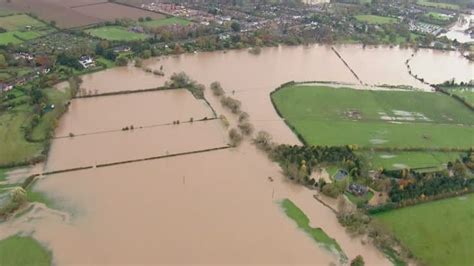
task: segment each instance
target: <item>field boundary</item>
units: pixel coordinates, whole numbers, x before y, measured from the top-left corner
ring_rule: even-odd
[[[361,85],[365,85],[367,84],[363,82],[356,73],[350,66],[347,62],[341,55],[334,47],[335,46],[331,46],[331,49],[336,55],[343,63],[349,70],[353,75],[360,83]]]
[[[192,151],[170,154],[149,157],[129,160],[115,162],[98,164],[93,166],[86,166],[64,169],[49,171],[41,173],[31,175],[26,178],[22,185],[22,187],[26,189],[37,177],[41,176],[45,176],[58,174],[63,173],[79,171],[97,168],[109,167],[118,165],[127,164],[146,161],[163,159],[168,158],[197,154],[229,149],[234,147],[227,145],[218,147]]]
[[[191,120],[186,121],[182,121],[181,120],[179,124],[173,123],[167,123],[155,124],[144,126],[136,126],[138,127],[124,129],[124,128],[120,129],[116,129],[99,131],[84,133],[79,134],[75,134],[72,136],[66,136],[68,135],[62,136],[52,137],[52,139],[57,139],[72,138],[84,136],[103,134],[110,133],[119,132],[123,132],[139,130],[153,128],[157,127],[172,126],[178,126],[182,124],[190,124],[209,121],[218,120],[220,120],[220,118],[206,118],[206,117],[201,119],[190,121]]]

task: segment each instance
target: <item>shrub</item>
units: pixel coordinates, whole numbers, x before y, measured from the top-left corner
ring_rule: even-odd
[[[231,130],[230,128],[229,134],[230,144],[235,147],[239,145],[241,142],[243,138],[241,134],[239,133],[237,129],[233,128]]]
[[[216,82],[211,83],[210,88],[213,93],[213,95],[217,96],[221,96],[225,94],[225,93],[220,83],[216,81]]]
[[[225,107],[231,110],[231,112],[235,114],[239,114],[241,112],[240,107],[241,109],[241,102],[238,100],[234,99],[230,97],[223,97],[221,100],[221,104]]]
[[[250,135],[252,134],[254,130],[254,126],[250,123],[249,122],[245,122],[238,125],[238,126],[241,131],[243,135]]]

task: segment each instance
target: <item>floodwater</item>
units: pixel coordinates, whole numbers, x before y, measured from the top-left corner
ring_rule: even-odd
[[[318,246],[309,236],[297,228],[295,223],[287,217],[278,205],[278,201],[288,197],[307,214],[313,227],[320,227],[338,242],[350,259],[361,254],[368,265],[390,265],[389,261],[371,244],[361,244],[361,238],[352,238],[338,222],[334,213],[313,198],[315,192],[287,181],[280,172],[280,167],[251,145],[248,139],[238,148],[229,149],[47,176],[35,184],[35,189],[45,192],[61,205],[63,210],[73,210],[71,219],[65,219],[62,214],[42,208],[0,226],[0,239],[19,231],[31,234],[53,252],[56,265],[77,264],[272,264],[298,264],[327,265],[339,262],[335,255]],[[207,85],[216,80],[222,84],[228,94],[242,101],[242,109],[249,113],[256,128],[269,131],[278,143],[299,144],[297,139],[275,112],[271,103],[269,93],[282,83],[292,80],[301,81],[327,80],[354,84],[359,83],[349,70],[328,46],[310,46],[265,48],[260,55],[253,55],[244,50],[237,51],[191,54],[149,60],[144,63],[155,70],[163,66],[166,77],[157,77],[133,67],[117,68],[84,76],[84,85],[87,89],[105,92],[150,88],[162,85],[172,72],[184,71],[199,82]],[[118,131],[54,139],[45,170],[54,170],[211,148],[226,145],[226,134],[219,120],[142,128],[131,131]],[[192,115],[195,119],[203,112],[201,102],[191,103],[188,92],[167,95],[160,92],[121,95],[75,100],[61,122],[56,136],[67,134],[71,131],[89,133],[104,130],[114,130],[130,124],[145,125],[171,121]],[[411,50],[380,48],[363,49],[358,46],[337,46],[338,50],[364,82],[373,85],[381,83],[413,85],[419,82],[407,75],[404,63],[411,55]],[[207,89],[206,97],[219,114],[225,114],[234,127],[237,118],[222,108],[218,100]],[[431,71],[437,71],[437,66],[430,65]],[[391,52],[385,59],[378,57]]]
[[[446,37],[451,40],[456,40],[460,43],[463,43],[474,42],[474,38],[469,34],[465,32],[470,27],[471,21],[474,23],[474,14],[470,14],[472,15],[460,15],[457,22],[451,27],[447,33],[443,34],[441,35]]]
[[[171,123],[176,120],[183,121],[189,121],[191,117],[195,120],[214,117],[211,111],[204,100],[196,100],[192,94],[186,89],[181,89],[177,90],[170,90],[108,96],[74,99],[71,104],[67,113],[62,117],[61,122],[55,133],[56,137],[68,136],[70,132],[76,135],[113,130],[118,130],[131,125],[135,127],[157,125]]]
[[[190,123],[182,123],[178,125],[170,125],[142,128],[136,128],[133,130],[111,132],[55,139],[52,143],[46,167],[47,171],[61,170],[80,167],[93,166],[99,164],[119,162],[187,152],[197,151],[227,146],[227,140],[220,120],[214,120],[210,121],[202,121]]]
[[[433,84],[438,84],[454,78],[456,82],[468,82],[474,79],[474,62],[468,60],[462,56],[459,52],[449,51],[450,52],[434,50],[420,50],[409,63],[413,74],[417,75],[426,81]]]
[[[155,88],[163,85],[165,80],[163,77],[157,76],[151,73],[148,73],[143,70],[132,65],[128,65],[130,66],[114,68],[81,76],[83,81],[80,88],[94,93],[96,89],[100,93],[119,91],[132,90]]]
[[[290,183],[280,174],[279,167],[269,161],[249,143],[239,148],[119,166],[81,171],[47,177],[36,185],[36,189],[47,193],[61,203],[65,209],[74,209],[76,214],[70,223],[38,219],[33,220],[35,229],[33,236],[53,250],[55,262],[59,265],[76,264],[235,264],[277,264],[294,265],[298,264],[327,265],[331,262],[338,263],[338,258],[316,244],[308,235],[298,229],[296,225],[279,207],[278,201],[284,198],[290,198],[310,217],[313,227],[322,227],[330,236],[335,237],[350,259],[362,253],[367,265],[389,265],[388,261],[370,245],[362,245],[359,238],[352,239],[338,223],[333,213],[312,198],[312,192],[301,186]],[[270,183],[267,176],[272,176],[275,181]]]

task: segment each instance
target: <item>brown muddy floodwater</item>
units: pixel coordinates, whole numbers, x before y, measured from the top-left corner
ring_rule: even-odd
[[[81,84],[81,88],[92,92],[98,91],[98,93],[131,90],[145,89],[158,87],[163,85],[165,80],[163,77],[157,76],[151,73],[148,73],[143,70],[132,65],[124,67],[119,67],[84,75],[82,77],[83,83]]]
[[[156,125],[170,123],[176,120],[183,121],[189,121],[191,117],[195,120],[213,117],[213,114],[207,105],[204,100],[196,100],[187,89],[176,90],[156,91],[143,93],[116,95],[110,96],[74,99],[71,103],[68,112],[62,117],[61,122],[55,133],[56,137],[68,136],[70,132],[76,135],[113,130],[118,130],[131,125],[135,127]]]
[[[474,79],[474,62],[470,61],[465,58],[458,52],[453,51],[445,52],[447,51],[427,50],[425,49],[418,51],[410,62],[412,73],[421,77],[426,81],[433,84],[439,84],[454,78],[456,82],[468,82]]]
[[[307,214],[313,227],[319,227],[336,240],[350,259],[362,254],[367,265],[390,265],[389,261],[371,244],[361,244],[361,238],[352,238],[338,222],[334,213],[313,198],[315,192],[287,181],[280,172],[280,168],[246,140],[239,148],[222,150],[47,176],[35,184],[35,189],[45,192],[73,217],[40,207],[21,217],[0,225],[0,238],[19,232],[32,235],[51,250],[57,265],[82,264],[244,264],[328,265],[339,261],[337,257],[319,246],[287,217],[278,205],[279,200],[289,198]],[[88,89],[103,92],[159,87],[174,72],[183,71],[199,82],[208,85],[214,81],[220,81],[227,93],[242,101],[242,109],[249,113],[256,128],[270,132],[278,143],[299,144],[298,140],[276,114],[270,101],[269,93],[282,83],[292,80],[301,81],[323,80],[352,83],[359,83],[329,46],[283,47],[263,49],[261,55],[252,55],[245,50],[237,51],[192,54],[149,60],[144,63],[155,70],[163,65],[166,77],[157,77],[132,67],[112,69],[84,76],[84,86]],[[45,170],[53,170],[217,147],[227,144],[226,134],[219,120],[185,124],[139,128],[132,131],[119,131],[54,139]],[[101,97],[74,101],[69,111],[61,121],[56,136],[67,135],[69,131],[88,133],[104,130],[114,130],[130,124],[147,125],[209,114],[209,110],[202,110],[202,103],[181,92],[167,94],[160,92]],[[380,48],[363,49],[358,46],[338,46],[339,52],[367,84],[415,85],[420,83],[407,75],[404,63],[411,55],[411,50]],[[236,126],[236,118],[221,107],[219,101],[207,89],[206,97],[219,114],[226,114],[232,126]],[[437,72],[436,66],[430,66],[431,71]]]
[[[137,128],[133,130],[93,134],[73,137],[59,138],[53,141],[46,166],[47,171],[70,169],[71,168],[93,166],[99,164],[119,162],[180,153],[203,150],[214,148],[222,147],[227,145],[226,138],[221,121],[219,120],[188,123],[182,123],[178,125],[174,125],[156,126],[144,128]]]

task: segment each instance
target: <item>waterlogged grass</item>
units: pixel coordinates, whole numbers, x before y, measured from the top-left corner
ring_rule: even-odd
[[[144,40],[149,37],[145,34],[130,31],[126,28],[118,26],[104,26],[100,27],[86,30],[86,32],[95,37],[107,40],[116,41],[131,41]]]
[[[191,21],[177,17],[172,17],[170,18],[160,19],[143,22],[142,25],[150,27],[158,27],[172,25],[178,25],[185,26],[191,24]]]
[[[309,225],[309,219],[292,201],[288,199],[284,199],[281,204],[285,212],[291,219],[295,221],[298,227],[310,235],[315,241],[323,246],[329,250],[333,252],[337,252],[340,257],[343,261],[348,259],[339,245],[334,239],[330,237],[320,228],[314,228]]]
[[[52,257],[50,252],[43,247],[35,240],[29,237],[12,236],[6,239],[0,241],[0,265],[11,266],[29,265],[32,266],[47,266],[51,265],[52,261]]]
[[[459,266],[467,266],[474,265],[474,258],[472,255],[472,248],[474,245],[474,193],[464,196],[431,202],[378,214],[373,217],[388,227],[403,244],[419,259],[427,265],[438,266],[454,265]]]
[[[390,24],[398,22],[398,19],[394,18],[381,16],[371,15],[358,15],[354,17],[359,21],[364,22],[370,24]]]
[[[430,168],[437,169],[442,167],[450,161],[453,161],[460,158],[460,154],[455,152],[380,152],[370,153],[368,152],[363,154],[369,159],[372,164],[372,167],[376,169],[383,168],[389,170],[401,169],[406,168],[414,169],[423,168]]]
[[[473,87],[469,87],[459,86],[460,87],[451,88],[447,88],[447,90],[451,93],[459,96],[465,100],[465,101],[474,106],[474,89]]]
[[[444,148],[449,147],[464,148],[474,146],[474,117],[469,109],[449,96],[435,93],[408,91],[378,91],[358,90],[347,88],[335,88],[323,86],[296,85],[286,87],[272,94],[272,99],[281,114],[310,145],[354,145],[369,147],[429,147]]]

